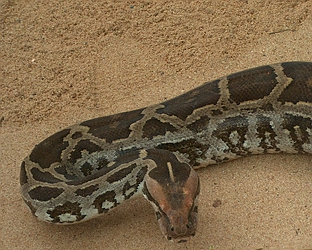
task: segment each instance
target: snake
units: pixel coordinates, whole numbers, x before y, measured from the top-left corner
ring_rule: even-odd
[[[271,153],[312,154],[312,62],[291,61],[260,66],[235,73],[210,81],[179,96],[154,105],[130,111],[92,119],[71,126],[53,134],[35,146],[29,155],[21,162],[20,181],[22,198],[38,220],[56,224],[72,224],[88,220],[110,211],[125,201],[142,196],[149,201],[153,208],[161,231],[165,238],[176,243],[186,242],[195,235],[198,222],[198,202],[200,190],[200,182],[196,169],[213,164],[218,164],[249,155]]]

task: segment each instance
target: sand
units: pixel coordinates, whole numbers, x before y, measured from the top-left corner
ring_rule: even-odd
[[[57,226],[39,222],[33,217],[22,200],[19,191],[19,172],[21,161],[38,142],[60,129],[83,120],[129,110],[160,102],[181,94],[209,80],[250,67],[284,61],[312,61],[312,0],[274,1],[241,0],[231,1],[220,0],[200,1],[71,1],[36,1],[0,0],[1,28],[0,135],[0,185],[1,189],[0,232],[0,249],[210,249],[303,249],[312,248],[312,173],[310,156],[276,155],[250,157],[200,170],[201,189],[198,232],[189,243],[176,245],[164,239],[159,230],[152,208],[143,198],[127,202],[104,216],[86,223],[70,226]]]

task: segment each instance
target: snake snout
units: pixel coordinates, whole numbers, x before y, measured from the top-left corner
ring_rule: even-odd
[[[172,241],[176,243],[180,243],[187,242],[191,236],[194,236],[196,231],[197,225],[197,216],[194,214],[188,215],[182,212],[172,210],[174,211],[168,211],[167,215],[167,219],[166,221],[162,220],[162,222],[160,219],[159,223],[167,224],[166,226],[162,225],[163,228],[167,228],[165,234],[167,239]]]

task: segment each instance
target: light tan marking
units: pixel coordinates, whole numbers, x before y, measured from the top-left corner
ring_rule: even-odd
[[[171,163],[169,162],[167,162],[167,166],[169,171],[170,180],[173,182],[175,182],[175,177],[173,172]]]

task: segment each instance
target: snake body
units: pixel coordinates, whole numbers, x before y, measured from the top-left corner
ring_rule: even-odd
[[[37,145],[21,164],[20,180],[22,197],[35,216],[42,221],[61,224],[81,222],[95,217],[112,209],[124,201],[141,194],[150,202],[155,210],[161,230],[167,239],[177,242],[184,242],[191,236],[195,235],[197,223],[197,203],[199,191],[199,180],[194,169],[227,161],[247,155],[279,152],[312,154],[312,62],[286,62],[284,63],[262,66],[226,76],[206,83],[182,95],[162,103],[131,111],[89,120],[69,127],[52,135]]]

